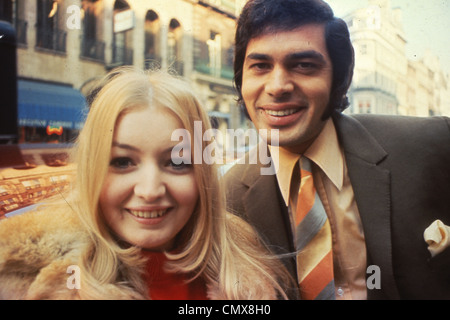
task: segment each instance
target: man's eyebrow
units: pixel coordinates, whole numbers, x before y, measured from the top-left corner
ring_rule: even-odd
[[[255,60],[271,60],[271,59],[270,55],[266,54],[258,53],[249,53],[251,54],[247,55],[246,59]]]
[[[319,62],[325,63],[326,61],[325,57],[321,53],[314,50],[310,50],[308,51],[296,52],[292,53],[287,56],[287,59],[294,60],[298,60],[310,58],[308,59],[314,59],[319,60]]]
[[[319,60],[319,62],[325,63],[326,61],[325,57],[320,52],[313,50],[309,50],[307,51],[295,52],[288,54],[285,58],[285,60],[295,60],[308,59],[306,58]],[[252,60],[260,60],[267,61],[272,59],[270,55],[269,54],[257,53],[251,53],[245,58]]]

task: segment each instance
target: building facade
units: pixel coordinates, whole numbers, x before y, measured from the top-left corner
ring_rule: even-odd
[[[407,40],[403,29],[402,12],[400,8],[392,8],[390,0],[369,0],[369,6],[355,11],[344,17],[350,31],[355,51],[355,68],[353,80],[349,93],[350,107],[347,112],[355,113],[393,114],[419,116],[442,115],[450,115],[450,88],[448,87],[449,75],[443,72],[438,60],[430,51],[426,52],[421,60],[412,61],[407,58],[406,53]]]
[[[360,9],[345,18],[349,28],[355,51],[355,71],[350,93],[352,113],[371,113],[398,114],[397,110],[401,109],[404,105],[403,99],[406,85],[404,79],[406,78],[408,62],[405,53],[406,40],[401,23],[401,11],[390,9],[389,0],[371,0],[369,7]]]
[[[235,19],[243,4],[241,0],[22,0],[3,0],[0,4],[0,20],[7,20],[15,27],[17,40],[18,108],[21,143],[36,142],[71,142],[81,127],[86,113],[84,98],[97,80],[114,67],[125,65],[133,65],[144,68],[169,67],[190,81],[199,98],[214,120],[214,125],[222,130],[241,127],[245,122],[236,105],[236,97],[232,82],[233,74],[232,63]]]
[[[134,65],[146,68],[158,66],[165,68],[170,67],[190,81],[204,106],[212,117],[214,126],[221,130],[252,127],[236,107],[236,96],[232,81],[235,20],[246,0],[1,0],[0,5],[0,19],[10,21],[16,29],[17,45],[20,142],[65,142],[72,141],[81,127],[85,116],[84,97],[95,82],[112,68],[123,65]],[[450,114],[448,76],[441,71],[438,62],[430,52],[421,61],[408,61],[405,51],[407,41],[402,25],[401,9],[391,8],[391,0],[370,0],[367,8],[359,9],[343,18],[349,27],[355,49],[356,63],[354,78],[350,91],[350,113],[374,113],[425,116],[437,114]]]

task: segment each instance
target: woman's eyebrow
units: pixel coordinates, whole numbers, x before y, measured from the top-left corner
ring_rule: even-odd
[[[175,144],[166,148],[160,152],[163,154],[170,154],[173,150],[178,152],[182,150],[190,151],[190,144],[186,143],[184,144]],[[113,140],[112,146],[115,147],[136,152],[140,152],[140,149],[131,145],[117,142]]]
[[[125,149],[137,152],[140,151],[139,149],[135,147],[128,144],[118,143],[120,142],[114,141],[113,140],[112,146],[115,147],[123,149]]]

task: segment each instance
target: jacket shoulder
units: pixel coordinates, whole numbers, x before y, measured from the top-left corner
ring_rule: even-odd
[[[372,133],[382,133],[387,131],[387,134],[395,132],[409,134],[416,134],[425,137],[430,136],[437,137],[441,134],[448,138],[450,135],[450,118],[441,116],[424,117],[389,115],[374,115],[360,114],[350,116],[356,120]]]
[[[341,114],[334,117],[334,120],[339,138],[348,147],[352,144],[357,145],[356,150],[364,149],[364,145],[358,145],[361,135],[369,136],[382,146],[386,151],[394,153],[401,153],[405,150],[418,150],[419,148],[448,155],[450,150],[449,148],[443,148],[441,146],[450,145],[450,118],[437,116],[429,117],[422,117],[391,115],[377,115],[369,114],[347,115]]]
[[[53,281],[61,281],[61,286],[66,287],[66,280],[70,276],[67,272],[67,267],[76,263],[88,239],[87,233],[83,231],[81,224],[74,212],[66,207],[54,207],[36,211],[32,211],[16,216],[0,220],[0,299],[19,299],[26,298],[35,286],[39,286],[40,291],[47,285],[51,285],[55,290],[58,286]]]
[[[239,182],[244,174],[246,165],[240,165],[236,163],[234,163],[224,175],[223,177],[225,182],[225,184],[227,187],[231,184],[234,184]]]
[[[264,161],[269,163],[262,164],[261,160],[260,149],[263,147],[259,145],[254,147],[247,152],[244,157],[239,159],[229,168],[224,176],[225,185],[228,187],[232,186],[241,185],[247,187],[253,184],[260,176],[262,172],[268,172],[263,170],[271,169],[271,161],[266,160],[270,160],[270,156]]]

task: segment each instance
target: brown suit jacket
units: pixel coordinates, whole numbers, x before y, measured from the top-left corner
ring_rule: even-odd
[[[366,265],[377,265],[381,271],[381,289],[368,289],[368,299],[450,299],[450,248],[432,259],[423,238],[423,231],[437,218],[450,226],[450,119],[443,117],[420,118],[416,117],[363,115],[350,116],[340,114],[332,116],[340,143],[343,148],[364,230],[368,260]],[[244,164],[236,164],[225,176],[227,191],[227,203],[230,210],[245,217],[258,231],[275,254],[287,254],[294,251],[288,213],[281,196],[275,175],[260,175],[261,164],[250,165],[247,160]],[[284,255],[283,260],[290,273],[295,277],[295,256]]]

